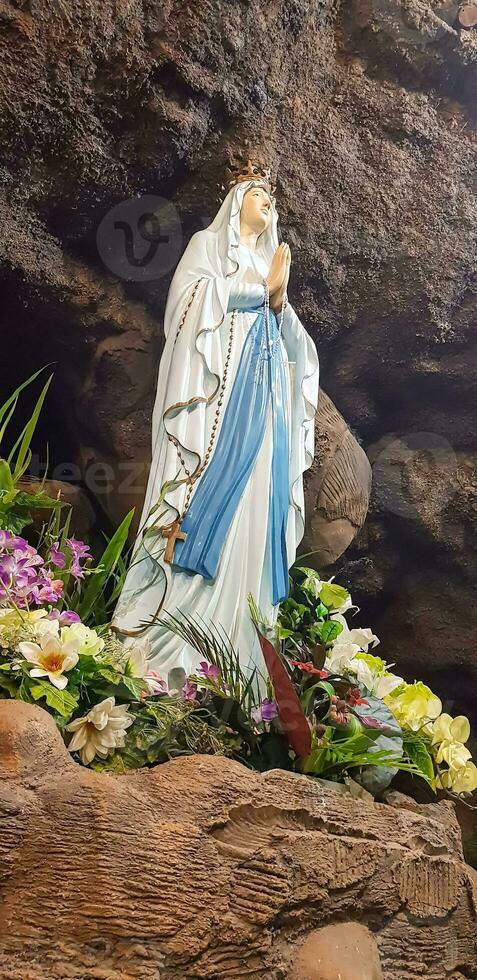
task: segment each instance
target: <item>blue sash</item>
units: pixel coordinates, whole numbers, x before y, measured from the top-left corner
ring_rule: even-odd
[[[272,579],[272,601],[274,605],[288,596],[288,568],[286,542],[289,489],[289,451],[286,412],[287,384],[275,314],[270,309],[268,337],[264,310],[261,306],[251,327],[245,341],[235,379],[211,460],[199,482],[181,527],[187,535],[186,541],[176,541],[173,564],[175,568],[201,574],[207,580],[215,579],[224,542],[263,441],[270,403],[272,410],[273,449],[270,486],[258,490],[269,495],[269,515],[267,533],[267,547]]]

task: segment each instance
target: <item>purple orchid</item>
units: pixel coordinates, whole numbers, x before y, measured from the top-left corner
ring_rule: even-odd
[[[14,535],[7,530],[0,530],[0,550],[11,549],[15,549],[23,551],[30,547],[27,541],[22,537]]]
[[[59,550],[59,542],[55,542],[50,549],[50,560],[57,568],[64,569],[66,562],[66,558],[65,553]]]
[[[80,616],[75,612],[71,610],[67,610],[61,611],[57,609],[52,609],[47,618],[54,620],[58,620],[59,624],[61,627],[70,625],[77,622],[81,622]]]
[[[197,696],[197,684],[191,682],[189,678],[187,678],[181,692],[181,696],[184,700],[195,701]]]
[[[71,575],[76,579],[84,579],[84,572],[80,562],[82,558],[86,560],[92,558],[89,546],[79,540],[72,538],[66,539],[66,543],[72,554],[72,561],[70,571]]]
[[[262,722],[270,722],[278,716],[278,709],[276,701],[266,698],[262,700],[261,705],[253,710],[251,714],[253,720],[256,724],[260,724]]]
[[[197,672],[207,679],[216,682],[220,679],[220,670],[216,665],[210,664],[204,661],[200,663]]]

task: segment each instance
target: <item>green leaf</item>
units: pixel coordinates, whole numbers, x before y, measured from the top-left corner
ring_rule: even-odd
[[[107,545],[100,562],[101,570],[91,577],[78,606],[77,611],[83,623],[85,623],[94,610],[96,602],[103,592],[108,580],[113,573],[127,540],[128,532],[134,515],[135,507],[126,516]]]
[[[17,684],[14,678],[10,676],[5,676],[4,674],[0,674],[0,689],[4,690],[8,692],[12,698],[15,698],[17,694]]]
[[[422,775],[423,778],[433,786],[435,785],[435,773],[433,760],[427,745],[424,740],[414,739],[407,741],[404,732],[404,749],[405,753],[411,762],[415,765]]]
[[[331,645],[341,632],[342,632],[343,628],[342,624],[332,620],[330,620],[320,624],[315,624],[318,634],[318,638],[323,645]]]
[[[32,375],[18,387],[14,391],[3,404],[0,408],[0,423],[3,423],[0,429],[0,443],[1,443],[9,421],[13,415],[20,393],[27,387],[34,382],[39,375],[46,369],[46,365]],[[6,422],[4,420],[6,416]]]
[[[78,703],[77,695],[73,695],[66,690],[61,691],[56,688],[47,680],[37,679],[34,684],[30,685],[30,692],[35,701],[45,697],[48,706],[54,711],[66,718],[71,715],[76,708]]]
[[[128,691],[128,692],[132,694],[135,699],[140,699],[142,692],[148,687],[142,679],[138,678],[131,677],[126,675],[121,675],[121,681]]]
[[[19,491],[16,496],[15,501],[15,507],[24,508],[28,510],[35,509],[54,509],[68,506],[66,502],[52,497],[43,492],[29,493],[25,491]]]
[[[17,451],[17,457],[14,465],[12,477],[15,485],[28,467],[31,459],[31,455],[30,444],[37,425],[39,416],[41,412],[45,398],[54,375],[50,375],[39,396],[32,414],[13,447],[8,458],[8,462],[12,468],[15,454]]]
[[[320,595],[321,602],[329,609],[336,609],[340,608],[349,596],[349,592],[342,587],[333,583],[324,583],[321,588]]]
[[[10,467],[7,461],[3,459],[0,459],[0,490],[4,490],[5,492],[9,493],[14,490],[14,485]]]
[[[300,584],[300,588],[315,599],[320,595],[321,577],[314,569],[308,568],[300,568],[299,571],[304,573],[304,577]]]

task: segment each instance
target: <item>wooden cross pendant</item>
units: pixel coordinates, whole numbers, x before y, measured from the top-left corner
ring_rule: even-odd
[[[169,564],[173,563],[176,540],[185,541],[188,535],[180,530],[180,522],[176,521],[169,525],[162,528],[161,530],[162,536],[166,538],[167,540],[164,557],[164,561]]]

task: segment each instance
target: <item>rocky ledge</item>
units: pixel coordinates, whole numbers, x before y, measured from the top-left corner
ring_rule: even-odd
[[[476,894],[470,869],[464,864],[459,830],[451,804],[421,806],[401,796],[384,805],[362,800],[303,777],[277,770],[262,776],[222,757],[183,757],[151,770],[141,770],[121,776],[102,775],[74,764],[50,716],[36,706],[4,701],[0,703],[0,873],[3,895],[0,976],[12,980],[217,980],[270,977],[274,980],[391,980],[474,976],[477,964]]]

